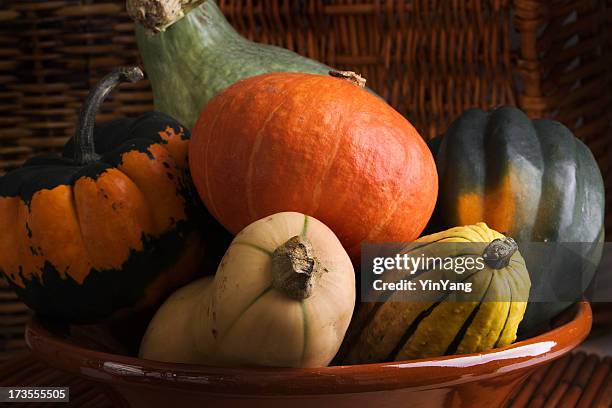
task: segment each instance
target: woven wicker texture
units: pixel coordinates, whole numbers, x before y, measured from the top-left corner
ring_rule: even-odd
[[[9,30],[4,28],[13,26],[14,21],[19,17],[19,13],[14,10],[0,9],[0,172],[7,168],[11,168],[21,163],[24,158],[31,154],[31,149],[18,143],[19,138],[26,135],[25,130],[17,130],[26,119],[21,116],[21,93],[14,88],[18,81],[17,70],[20,56],[19,41],[17,37],[11,34]]]
[[[260,7],[249,6],[250,1],[221,1],[220,4],[235,27],[252,39],[291,48],[310,57],[322,60],[333,66],[357,71],[368,80],[368,84],[413,122],[424,135],[432,136],[444,131],[447,123],[468,107],[477,106],[490,107],[515,102],[512,80],[512,70],[510,46],[510,8],[507,1],[357,1],[258,2]]]
[[[9,360],[0,365],[0,386],[5,387],[69,387],[70,402],[23,403],[17,404],[18,407],[73,408],[116,408],[126,406],[112,394],[107,386],[73,376],[50,367],[29,353],[24,353]],[[0,404],[0,406],[15,406],[15,404]]]
[[[586,142],[597,159],[605,178],[607,207],[606,227],[608,236],[612,231],[612,146],[612,1],[548,1],[514,0],[514,21],[521,38],[517,62],[517,68],[524,86],[519,98],[519,104],[531,117],[553,117],[570,127],[579,138]]]
[[[543,366],[534,372],[515,392],[508,404],[508,408],[556,407],[563,408],[588,408],[593,407],[602,408],[612,406],[612,374],[611,367],[612,361],[610,357],[602,359],[596,355],[579,352],[564,357],[550,364]]]
[[[608,208],[606,222],[608,237],[612,232],[612,100],[612,0],[219,0],[220,5],[234,26],[250,39],[283,46],[337,67],[357,71],[368,79],[368,84],[411,120],[426,138],[443,131],[451,120],[466,108],[477,106],[488,108],[504,104],[517,104],[534,117],[553,116],[564,122],[592,148],[605,176]],[[0,174],[19,165],[26,158],[34,154],[58,150],[72,134],[76,113],[90,86],[114,66],[138,63],[138,54],[133,34],[133,24],[124,11],[124,0],[0,0]],[[113,94],[98,117],[99,123],[117,116],[136,115],[152,109],[152,96],[148,82],[122,85],[122,90]],[[3,313],[23,313],[23,306],[15,304],[8,293],[0,297],[0,353],[3,349]]]

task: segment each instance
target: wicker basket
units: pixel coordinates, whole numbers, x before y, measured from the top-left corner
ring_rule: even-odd
[[[612,99],[612,0],[300,0],[221,0],[220,5],[234,26],[249,38],[286,47],[334,66],[358,71],[368,79],[368,84],[411,120],[426,138],[438,134],[464,109],[474,106],[488,108],[503,104],[517,104],[534,117],[553,116],[567,125],[591,147],[605,176],[607,193],[607,233],[612,233]],[[138,55],[133,34],[133,24],[125,13],[123,1],[33,0],[9,0],[0,11],[0,102],[0,173],[15,167],[32,154],[58,150],[72,134],[76,111],[90,86],[113,66],[138,63]],[[22,345],[21,330],[27,311],[8,290],[0,285],[0,359]],[[152,96],[147,81],[127,86],[108,103],[98,117],[99,122],[118,116],[139,114],[152,109]]]

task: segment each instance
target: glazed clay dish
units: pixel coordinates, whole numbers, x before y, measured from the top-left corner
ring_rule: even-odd
[[[108,384],[118,405],[128,407],[189,407],[193,406],[254,407],[320,407],[400,407],[409,402],[411,407],[502,407],[514,390],[528,374],[538,367],[562,356],[577,346],[589,333],[593,321],[589,303],[581,302],[570,309],[557,319],[553,329],[534,337],[483,353],[451,356],[402,362],[347,366],[336,366],[312,369],[260,368],[222,368],[157,362],[104,351],[123,348],[123,340],[103,335],[89,327],[85,330],[62,327],[34,318],[26,330],[27,343],[33,352],[53,366],[88,379]],[[87,332],[88,340],[78,335]],[[120,352],[129,353],[127,346]]]

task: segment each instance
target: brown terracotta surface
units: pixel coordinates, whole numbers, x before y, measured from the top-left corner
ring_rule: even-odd
[[[127,356],[111,354],[86,348],[55,332],[53,328],[35,319],[28,326],[26,332],[27,341],[34,354],[55,367],[86,378],[110,384],[133,407],[172,406],[224,406],[233,407],[250,406],[283,407],[289,404],[293,407],[324,406],[351,407],[390,407],[405,406],[408,401],[411,407],[491,407],[502,406],[516,387],[533,370],[562,356],[579,344],[588,334],[593,321],[589,303],[579,303],[567,321],[550,331],[507,347],[483,353],[404,362],[351,366],[339,366],[314,369],[222,368],[155,362]]]

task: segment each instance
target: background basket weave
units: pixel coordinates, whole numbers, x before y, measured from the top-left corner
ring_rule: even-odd
[[[567,125],[591,147],[604,174],[607,192],[607,234],[612,232],[612,0],[220,0],[220,5],[232,24],[248,38],[289,48],[337,67],[357,71],[368,79],[368,84],[411,120],[426,138],[442,132],[451,120],[466,108],[477,106],[488,108],[504,104],[517,104],[533,117],[555,117]],[[72,134],[77,111],[90,86],[114,66],[138,63],[138,54],[133,34],[133,24],[124,11],[124,1],[48,0],[0,0],[0,174],[17,166],[33,154],[58,150]],[[10,291],[0,284],[0,359],[24,345],[20,335],[28,313]],[[152,109],[152,95],[147,80],[136,84],[124,85],[105,105],[98,118],[99,123],[118,116],[136,115]]]

